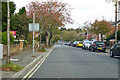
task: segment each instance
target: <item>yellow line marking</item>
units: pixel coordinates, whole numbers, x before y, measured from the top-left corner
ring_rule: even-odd
[[[37,71],[39,67],[39,69],[42,64],[46,59],[48,56],[51,53],[55,46],[35,65],[35,67],[31,70],[23,78],[22,80],[24,80],[25,78],[27,78],[27,76],[28,76],[28,79],[27,80]],[[35,71],[32,73],[32,71],[35,69]],[[30,75],[29,77],[28,75]],[[39,65],[39,66],[38,65]],[[37,66],[38,66],[38,67]],[[36,68],[37,67],[37,68]],[[36,68],[36,69],[35,68]],[[31,73],[32,73],[32,74]],[[31,75],[30,74],[31,74]]]
[[[29,80],[32,76],[41,66],[46,59],[49,55],[51,53],[48,53],[44,59],[40,64],[34,71],[35,72],[32,72],[30,76],[29,76],[27,80]]]

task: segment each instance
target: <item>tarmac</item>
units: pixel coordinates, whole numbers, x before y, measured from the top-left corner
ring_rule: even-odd
[[[26,68],[24,68],[24,69],[18,72],[12,71],[2,71],[2,78],[22,78],[24,74],[25,74],[31,69],[35,66],[34,65],[38,63],[38,61],[40,61],[44,55],[48,53],[50,50],[54,49],[55,46],[51,48],[47,48],[47,52],[35,52],[34,57],[32,57],[33,55],[32,49],[30,50],[23,51],[19,53],[15,54],[11,56],[11,59],[18,59],[18,61],[11,61],[14,63],[19,65]],[[2,60],[2,64],[5,64],[6,62],[6,58],[5,56]],[[107,48],[106,53],[109,53],[111,51],[108,49]]]
[[[24,72],[30,71],[28,70],[32,69],[32,67],[36,64],[37,64],[38,61],[46,54],[52,49],[55,47],[51,47],[53,48],[47,48],[47,52],[35,52],[33,57],[33,53],[32,49],[30,50],[23,51],[19,53],[17,53],[11,56],[11,59],[15,60],[13,61],[12,62],[19,65],[19,66],[26,67],[24,69],[18,72],[12,71],[2,71],[2,78],[22,78],[22,75],[26,73]],[[5,56],[2,60],[2,64],[5,64],[6,62],[6,58]]]

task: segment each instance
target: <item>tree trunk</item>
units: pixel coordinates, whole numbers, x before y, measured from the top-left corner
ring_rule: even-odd
[[[40,41],[39,46],[41,50],[41,38],[42,36],[40,32]]]
[[[47,31],[46,33],[46,47],[48,47],[49,40],[49,36]]]
[[[50,36],[49,47],[51,46],[52,34],[52,32],[50,32]]]
[[[103,34],[101,34],[101,41],[103,41]]]

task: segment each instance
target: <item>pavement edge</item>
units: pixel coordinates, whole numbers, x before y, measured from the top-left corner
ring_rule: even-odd
[[[33,61],[28,64],[24,69],[19,72],[18,72],[11,77],[14,78],[19,78],[19,76],[20,76],[26,71],[31,68],[35,63],[36,65],[36,62],[40,59],[41,61],[42,57],[46,56],[44,55],[48,53],[55,48],[55,44],[52,48],[47,51],[48,52],[43,53],[43,55],[41,55]]]

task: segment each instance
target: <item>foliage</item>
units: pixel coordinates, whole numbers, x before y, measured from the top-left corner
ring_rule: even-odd
[[[106,39],[106,40],[115,39],[115,33],[113,33],[113,34],[108,36]],[[117,33],[117,39],[120,40],[120,29]]]
[[[47,51],[43,46],[41,49],[35,50],[38,52],[46,52]]]
[[[13,16],[12,14],[11,22],[11,26],[12,24],[11,29],[11,30],[16,31],[17,35],[18,33],[17,38],[21,38],[23,35],[25,38],[25,34],[28,33],[28,29],[29,19],[25,14],[20,15],[18,14],[14,14]]]
[[[78,33],[82,32],[83,31],[79,28],[77,28],[76,31]]]
[[[54,1],[39,2],[35,1],[37,2],[31,2],[28,6],[27,4],[27,8],[28,12],[27,10],[27,15],[32,18],[33,16],[33,12],[35,12],[36,23],[37,21],[40,25],[40,30],[43,30],[44,29],[46,33],[47,38],[46,41],[46,46],[48,46],[49,32],[50,34],[50,39],[52,39],[52,35],[55,34],[51,32],[53,32],[52,30],[59,27],[63,26],[68,23],[72,23],[71,15],[70,13],[72,8],[67,4],[65,3]]]
[[[100,21],[96,20],[95,21],[92,25],[91,23],[90,31],[91,33],[98,34],[98,33],[106,35],[104,34],[106,34],[110,31],[110,27],[111,27],[110,23],[104,20]]]
[[[97,33],[101,34],[101,37],[103,41],[103,35],[104,35],[108,34],[111,30],[111,26],[110,23],[104,20],[100,21],[96,20],[95,21],[92,25],[91,23],[91,27],[89,29],[90,32],[95,34],[99,34]]]
[[[2,35],[2,44],[7,44],[7,32],[3,32]],[[10,44],[13,44],[14,42],[14,36],[13,38],[12,34],[10,34]]]
[[[3,32],[7,31],[7,2],[2,2],[2,32]],[[15,6],[14,2],[10,2],[9,4],[10,6],[10,16],[12,16],[16,9],[16,4]]]
[[[66,28],[61,27],[60,31],[62,31],[66,30]]]
[[[52,33],[53,35],[60,34],[61,34],[61,31],[56,27],[52,29]]]
[[[27,39],[29,45],[32,45],[33,41],[33,36],[31,32],[30,32],[26,35],[28,36]]]
[[[52,41],[56,41],[61,40],[61,35],[57,34],[53,37]]]
[[[22,67],[18,65],[11,62],[9,63],[11,64],[3,64],[2,66],[2,70],[5,71],[17,71],[17,72],[23,69],[25,67]]]
[[[63,31],[62,34],[63,40],[66,41],[70,41],[77,40],[78,36],[79,35],[75,32],[77,31]]]
[[[25,7],[22,7],[19,11],[18,15],[19,13],[19,15],[26,14],[26,10]]]

